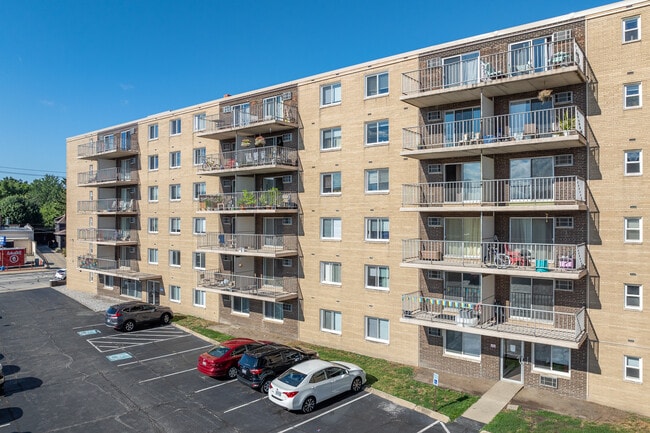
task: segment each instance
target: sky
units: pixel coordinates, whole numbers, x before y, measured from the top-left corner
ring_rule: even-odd
[[[346,0],[271,1],[179,0],[0,0],[0,179],[9,176],[29,182],[46,174],[65,176],[66,138],[155,114],[220,98],[227,93],[232,95],[438,44],[612,3],[607,0],[491,0],[487,1],[385,0],[364,1]]]

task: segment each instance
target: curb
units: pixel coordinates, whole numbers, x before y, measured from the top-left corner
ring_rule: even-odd
[[[364,388],[369,392],[396,404],[407,408],[423,414],[444,423],[449,423],[450,421],[449,417],[445,415],[407,401],[371,387]]]

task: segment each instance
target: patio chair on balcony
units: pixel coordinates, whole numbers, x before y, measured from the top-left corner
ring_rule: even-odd
[[[489,62],[484,62],[486,63],[482,63],[483,70],[483,74],[482,76],[484,81],[494,79],[502,78],[506,75],[501,71],[499,71],[495,70]]]
[[[506,244],[504,244],[505,254],[509,257],[510,261],[510,265],[517,266],[528,266],[529,264],[531,254],[527,251],[522,251],[518,249],[513,250]]]
[[[537,129],[535,124],[533,123],[528,123],[524,125],[523,138],[528,139],[534,138],[537,134]]]

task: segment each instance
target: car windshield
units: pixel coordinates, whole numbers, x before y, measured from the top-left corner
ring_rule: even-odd
[[[220,346],[216,346],[207,353],[210,355],[216,357],[221,357],[225,355],[230,349],[227,347],[219,345]]]
[[[278,378],[278,380],[288,385],[295,387],[297,386],[305,379],[306,375],[295,370],[289,369]]]

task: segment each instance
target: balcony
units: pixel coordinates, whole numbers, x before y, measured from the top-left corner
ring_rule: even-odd
[[[117,167],[112,167],[110,168],[93,171],[78,173],[78,186],[112,186],[133,185],[138,184],[139,180],[138,170],[123,170]]]
[[[112,215],[133,215],[138,213],[137,200],[131,199],[125,200],[114,198],[104,199],[89,201],[77,201],[77,213],[92,213]]]
[[[575,308],[552,306],[545,309],[503,306],[492,303],[470,303],[434,297],[427,297],[418,292],[402,295],[402,315],[401,322],[417,325],[451,330],[500,338],[506,338],[570,348],[578,349],[586,337],[586,308]]]
[[[138,245],[138,235],[137,231],[114,229],[81,228],[77,230],[77,241],[89,242],[104,245],[113,245],[117,246],[122,245]]]
[[[235,213],[240,214],[263,213],[298,213],[297,192],[281,191],[275,189],[264,191],[244,191],[236,193],[228,193],[208,195],[203,195],[199,196],[198,213],[209,212],[231,214]]]
[[[402,242],[402,266],[407,267],[458,272],[462,271],[486,274],[577,280],[586,275],[587,251],[585,244],[549,244],[533,243],[452,241],[434,240],[407,239]]]
[[[156,279],[162,279],[161,275],[139,272],[138,261],[134,260],[118,260],[99,258],[93,255],[77,256],[77,270],[84,271],[100,274],[140,281]]]
[[[582,50],[573,38],[562,41],[549,42],[532,47],[520,48],[484,56],[478,56],[450,63],[440,62],[441,64],[402,74],[402,95],[401,100],[420,108],[436,106],[480,99],[481,95],[489,98],[589,82],[588,65]]]
[[[267,235],[245,234],[215,233],[207,233],[206,235],[198,237],[197,250],[204,252],[214,252],[224,254],[243,256],[250,256],[270,258],[278,258],[296,256],[298,253],[298,244],[296,235]]]
[[[577,106],[569,107],[557,108],[479,118],[475,119],[431,124],[403,129],[403,149],[400,155],[420,159],[429,159],[485,155],[546,150],[554,150],[585,146],[585,116]]]
[[[586,209],[586,184],[584,179],[574,176],[554,176],[533,178],[423,183],[402,185],[402,211],[430,212],[487,211],[574,211]]]
[[[111,138],[98,141],[92,141],[78,146],[77,157],[79,159],[114,159],[137,155],[139,152],[139,147],[138,142],[129,136],[128,139],[123,140],[119,134]]]
[[[265,301],[280,302],[298,298],[298,281],[297,277],[258,277],[232,274],[219,271],[206,271],[198,274],[197,286],[202,290],[225,295],[229,295]]]
[[[296,149],[287,148],[280,146],[266,146],[252,149],[245,149],[206,156],[205,160],[198,170],[199,174],[231,175],[240,174],[257,174],[276,173],[290,171],[296,171],[298,166],[298,153]]]
[[[294,129],[299,127],[297,106],[285,104],[270,106],[266,104],[243,104],[234,107],[228,107],[231,111],[223,112],[226,107],[222,107],[222,112],[217,115],[207,116],[206,121],[206,129],[197,135],[220,140],[232,139],[239,135],[255,135],[273,133]]]

